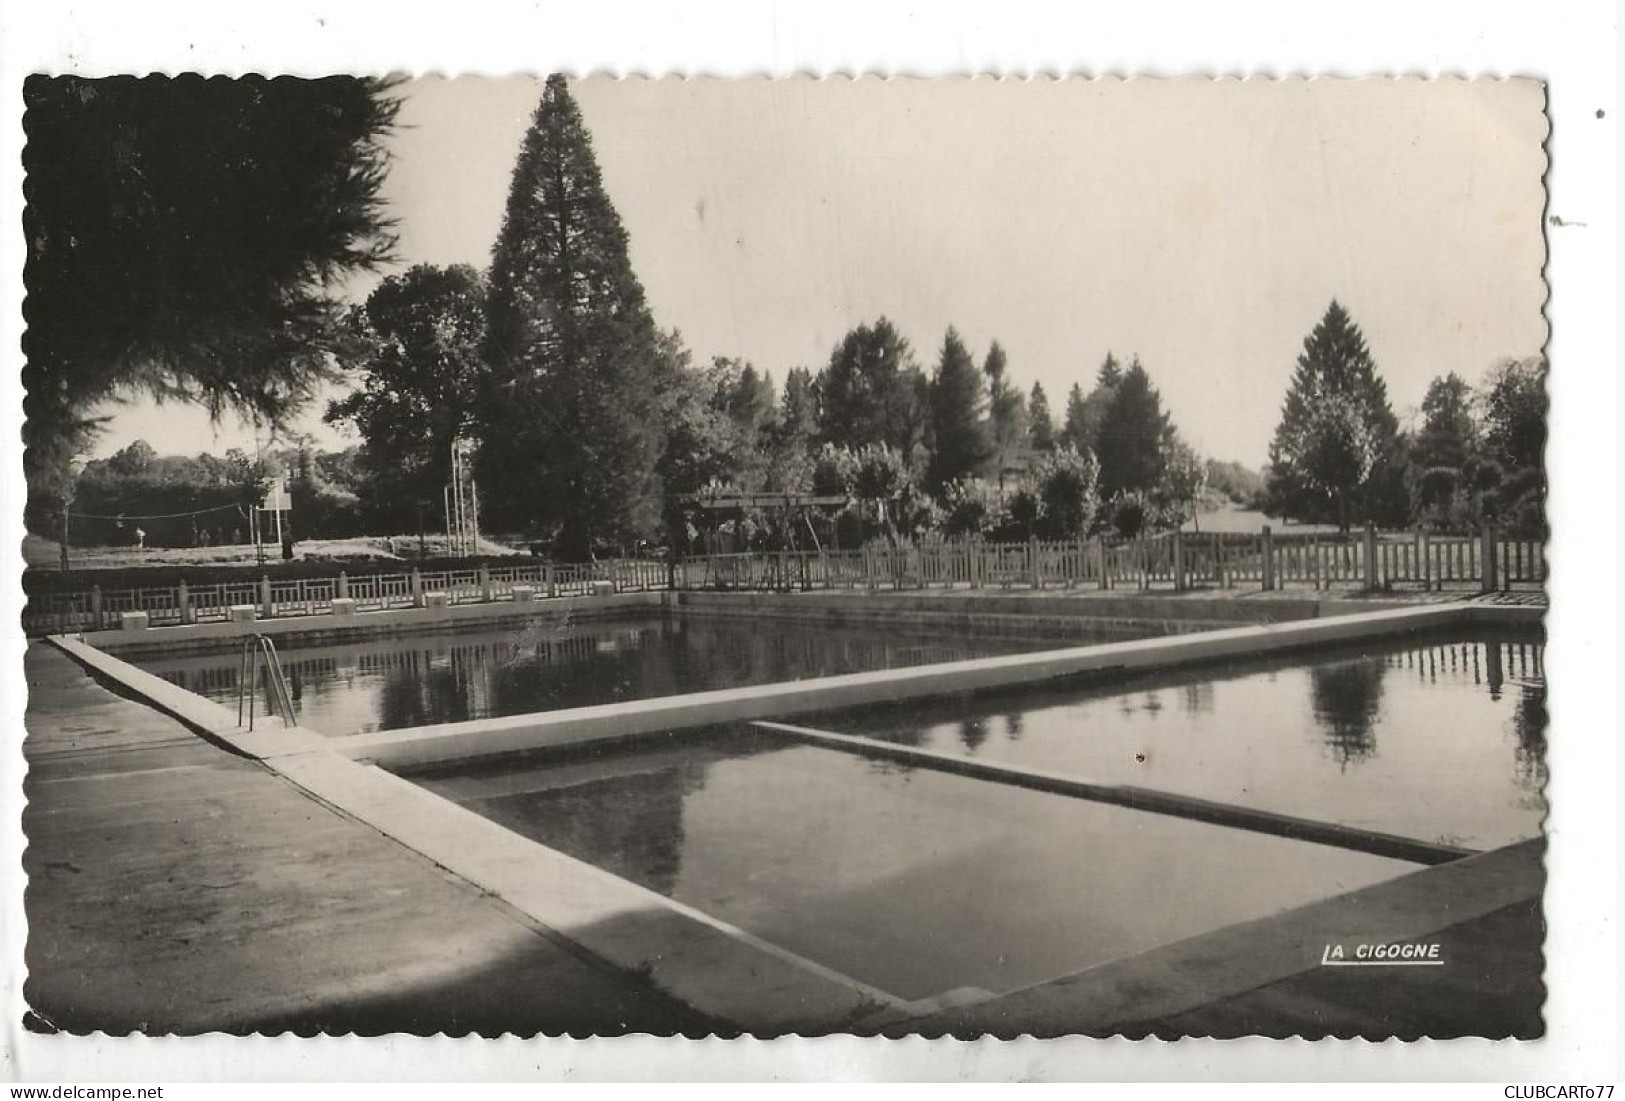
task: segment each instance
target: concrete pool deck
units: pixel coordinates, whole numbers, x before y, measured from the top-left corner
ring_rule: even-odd
[[[29,924],[25,994],[36,1028],[150,1034],[323,1029],[332,1032],[709,1033],[719,1024],[657,992],[647,981],[604,965],[443,868],[273,774],[266,766],[210,744],[170,717],[114,694],[59,652],[36,643],[24,655],[27,684],[25,906]]]
[[[1078,976],[977,1004],[906,1005],[739,937],[703,915],[684,915],[594,868],[550,859],[547,881],[538,887],[535,843],[512,844],[496,825],[335,751],[334,739],[270,728],[237,749],[265,759],[259,764],[229,750],[233,732],[215,731],[222,745],[209,745],[151,709],[117,698],[62,657],[37,646],[30,650],[28,869],[30,926],[54,938],[42,959],[31,937],[29,1002],[60,1026],[83,1031],[76,1004],[123,1014],[124,1027],[189,1030],[277,1028],[287,1023],[343,1029],[345,1019],[420,1032],[470,1026],[500,1032],[504,1018],[546,1017],[558,1007],[534,989],[576,991],[561,1019],[577,1030],[616,1031],[593,1021],[594,1006],[636,1007],[653,1023],[621,1027],[659,1032],[734,1027],[758,1032],[970,1028],[1008,1034],[1020,1005],[1044,1006],[1024,1019],[1073,1032],[1109,1017],[1104,1030],[1209,1014],[1209,1021],[1243,1020],[1252,990],[1297,981],[1311,964],[1293,943],[1293,967],[1261,966],[1258,947],[1229,954],[1250,962],[1191,998],[1078,1007]],[[1412,924],[1384,926],[1383,935],[1474,930],[1539,896],[1539,858],[1497,851],[1408,876]],[[553,957],[531,963],[541,982],[508,981],[501,942],[483,906],[584,970],[573,972]],[[224,709],[195,697],[157,703],[205,730],[217,725]],[[320,935],[328,907],[343,915],[337,946],[300,959],[300,936]],[[1307,926],[1279,925],[1289,914],[1252,924],[1253,945],[1301,940]],[[1141,986],[1154,981],[1172,946],[1117,963]],[[392,904],[401,892],[437,891],[427,933],[413,925],[415,906]],[[206,992],[205,1004],[139,1010],[158,991],[186,1002],[189,986]],[[133,969],[139,974],[117,1001],[93,975]],[[1380,1015],[1367,983],[1345,1010],[1345,1020]],[[118,673],[116,659],[67,643],[77,660]],[[79,771],[111,781],[120,797],[106,801]],[[448,1012],[434,999],[444,996],[462,1014],[450,1025],[433,1023]],[[300,814],[332,833],[288,831]],[[88,939],[95,961],[65,961]],[[343,955],[346,938],[367,942],[353,961]],[[238,923],[263,932],[270,949],[241,934]],[[439,889],[420,885],[405,869],[438,877]],[[246,883],[251,891],[237,912],[225,906]],[[205,908],[201,935],[190,931],[199,907]],[[1445,622],[1473,622],[1470,612],[1444,615]],[[447,929],[462,949],[446,958]],[[1457,1005],[1467,1023],[1475,1011],[1466,1000]],[[351,862],[367,864],[351,886]]]

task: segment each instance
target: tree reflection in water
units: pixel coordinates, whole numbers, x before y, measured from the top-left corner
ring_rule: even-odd
[[[960,741],[969,753],[973,754],[987,739],[989,735],[989,730],[987,722],[979,718],[964,720],[959,724],[958,735]]]
[[[1545,701],[1546,693],[1544,683],[1528,683],[1521,685],[1512,716],[1512,726],[1515,739],[1515,762],[1517,781],[1520,787],[1534,796],[1544,798],[1544,788],[1547,780],[1546,757],[1548,715]]]
[[[1312,709],[1326,745],[1342,767],[1362,761],[1376,753],[1375,722],[1380,711],[1386,663],[1378,658],[1363,658],[1354,660],[1310,667]]]
[[[681,869],[685,834],[683,810],[687,796],[704,788],[709,763],[696,762],[594,779],[555,788],[492,799],[478,809],[511,829],[656,891],[671,895]]]
[[[1007,738],[1012,742],[1017,741],[1021,738],[1024,728],[1024,716],[1019,712],[1009,712],[1004,718]]]
[[[485,693],[473,691],[474,681],[484,681],[485,671],[475,648],[454,649],[445,654],[427,650],[408,652],[401,661],[392,661],[385,670],[379,698],[379,719],[382,729],[394,729],[439,723],[465,721],[473,716],[472,703]]]

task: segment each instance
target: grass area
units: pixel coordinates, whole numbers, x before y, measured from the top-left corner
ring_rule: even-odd
[[[1291,522],[1278,517],[1272,518],[1260,511],[1228,505],[1217,509],[1202,512],[1195,522],[1186,522],[1182,530],[1229,534],[1244,533],[1257,535],[1266,524],[1276,533],[1335,534],[1339,531],[1337,525]]]

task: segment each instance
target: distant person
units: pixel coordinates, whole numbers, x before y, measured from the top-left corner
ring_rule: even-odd
[[[284,534],[282,545],[282,559],[285,561],[290,561],[294,559],[294,539],[291,533]]]

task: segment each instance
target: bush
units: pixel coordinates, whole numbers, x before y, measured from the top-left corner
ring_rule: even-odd
[[[1126,492],[1117,494],[1108,505],[1106,511],[1111,526],[1124,538],[1136,538],[1150,526],[1153,518],[1153,509],[1145,496],[1138,492]]]

